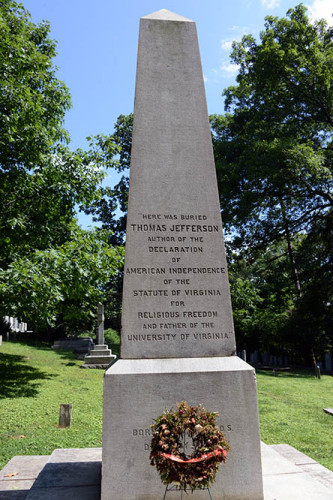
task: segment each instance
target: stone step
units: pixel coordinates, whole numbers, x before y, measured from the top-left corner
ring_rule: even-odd
[[[101,350],[94,349],[90,351],[90,355],[97,356],[110,356],[112,353],[113,352],[109,349]]]
[[[112,354],[108,356],[102,356],[96,355],[98,356],[92,355],[87,355],[85,358],[85,364],[108,364],[112,362],[116,357],[116,355],[112,355]]]
[[[330,476],[332,472],[326,469],[315,461],[287,445],[273,445],[269,446],[262,443],[262,455],[264,494],[264,500],[331,500],[333,497],[333,485]]]
[[[0,500],[24,500],[39,474],[48,461],[50,456],[43,455],[39,456],[14,456],[0,472]]]
[[[96,350],[104,350],[108,349],[108,345],[104,344],[97,344],[96,345],[95,344],[93,348],[94,352]]]
[[[16,456],[0,471],[0,500],[100,500],[100,475],[102,448],[86,448],[84,449],[67,449],[55,450],[51,456]],[[312,459],[288,445],[274,445],[268,446],[262,443],[262,452],[264,495],[265,500],[331,500],[333,496],[333,485],[331,481],[332,472],[320,465]],[[205,500],[208,496],[204,490],[202,497]]]
[[[330,470],[318,463],[313,459],[287,444],[280,444],[276,445],[270,445],[271,450],[272,449],[280,455],[294,464],[300,472],[305,472],[310,475],[314,479],[325,485],[327,487],[333,489],[333,471]]]
[[[96,500],[100,498],[101,471],[101,448],[86,448],[84,449],[60,449],[54,450],[47,463],[36,480],[27,496],[26,500]]]

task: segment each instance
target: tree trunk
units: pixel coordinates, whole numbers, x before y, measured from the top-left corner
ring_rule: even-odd
[[[291,238],[288,221],[286,214],[285,205],[282,197],[280,197],[280,202],[283,221],[286,238],[288,249],[288,253],[292,272],[293,278],[294,283],[298,299],[303,295],[301,293],[301,287],[298,273],[293,249],[292,245]]]

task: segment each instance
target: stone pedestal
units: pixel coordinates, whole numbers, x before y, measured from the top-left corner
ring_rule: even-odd
[[[201,403],[211,411],[217,411],[220,416],[218,423],[229,442],[231,447],[226,464],[220,464],[216,482],[210,487],[213,500],[263,500],[256,384],[254,369],[237,357],[162,359],[138,360],[119,360],[113,364],[105,374],[104,396],[104,419],[102,473],[102,500],[162,500],[165,488],[155,468],[151,466],[149,461],[152,419],[158,416],[167,408],[176,407],[176,403],[184,399],[190,404],[195,406]],[[208,498],[207,491],[196,491],[188,496],[192,500]]]
[[[116,355],[112,354],[112,350],[107,348],[109,347],[104,344],[100,345],[95,345],[88,355],[85,356],[84,361],[84,365],[81,367],[88,368],[106,368],[116,359]]]

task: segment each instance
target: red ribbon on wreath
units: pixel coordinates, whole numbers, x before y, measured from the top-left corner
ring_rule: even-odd
[[[217,449],[215,450],[210,452],[202,455],[199,457],[186,460],[181,459],[181,458],[171,454],[163,453],[165,452],[159,453],[156,452],[151,454],[150,458],[154,457],[155,456],[162,456],[168,459],[182,464],[186,464],[199,463],[207,460],[215,456],[221,455],[221,454],[226,457],[227,453],[224,449]]]

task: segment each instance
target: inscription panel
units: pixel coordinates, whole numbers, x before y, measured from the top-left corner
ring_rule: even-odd
[[[122,325],[122,345],[121,352],[123,358],[154,357],[221,356],[235,354],[235,344],[221,221],[219,215],[202,214],[136,213],[134,217],[130,212],[127,228],[127,242],[124,275],[123,312]]]
[[[153,432],[151,428],[133,428],[130,433],[132,438],[140,441],[140,445],[144,451],[150,451],[151,447],[151,443]],[[234,431],[233,425],[229,424],[218,425],[219,429],[223,432],[229,442],[228,434]]]

